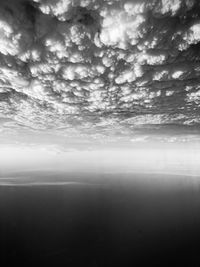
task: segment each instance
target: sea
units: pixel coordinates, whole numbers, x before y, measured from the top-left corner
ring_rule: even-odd
[[[0,266],[45,266],[70,266],[104,267],[149,266],[177,266],[200,267],[200,189],[198,182],[194,183],[194,178],[169,174],[102,174],[77,174],[77,180],[74,175],[62,174],[62,180],[55,172],[48,180],[48,173],[40,184],[41,178],[44,174],[32,173],[31,177],[24,173],[20,179],[18,172],[17,177],[2,178],[0,182]],[[200,178],[195,176],[196,182]]]

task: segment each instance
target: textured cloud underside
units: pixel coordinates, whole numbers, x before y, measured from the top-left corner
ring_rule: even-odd
[[[156,131],[155,125],[166,129],[167,125],[174,125],[171,130],[182,127],[186,132],[199,125],[200,84],[200,4],[198,0],[132,0],[127,1],[109,0],[25,0],[2,0],[0,4],[0,118],[1,132],[9,129],[28,128],[39,130],[61,130],[95,134],[129,135],[142,126],[151,127]]]

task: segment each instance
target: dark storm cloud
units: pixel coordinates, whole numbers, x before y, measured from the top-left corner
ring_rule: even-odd
[[[59,0],[45,0],[23,1],[10,0],[1,2],[0,7],[0,106],[1,118],[13,121],[13,125],[9,122],[1,122],[2,127],[11,125],[15,128],[20,127],[29,127],[33,129],[46,129],[50,128],[59,129],[67,128],[72,131],[76,130],[88,133],[102,134],[130,135],[138,125],[151,125],[155,129],[155,125],[163,126],[172,124],[189,126],[199,124],[200,85],[199,86],[200,68],[199,44],[200,40],[200,1],[190,0],[115,1]]]

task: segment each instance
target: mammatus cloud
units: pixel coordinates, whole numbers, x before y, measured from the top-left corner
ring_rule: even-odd
[[[186,132],[193,127],[198,127],[200,119],[199,115],[200,89],[199,81],[200,73],[199,47],[200,37],[200,3],[196,0],[158,0],[144,1],[94,0],[90,1],[84,0],[5,0],[0,2],[0,109],[2,130],[30,128],[34,130],[42,130],[53,129],[59,131],[64,128],[66,133],[75,131],[97,136],[100,134],[133,135],[141,125],[149,129],[150,124],[155,132],[155,125],[166,129],[167,125],[173,125],[172,130],[183,125]]]

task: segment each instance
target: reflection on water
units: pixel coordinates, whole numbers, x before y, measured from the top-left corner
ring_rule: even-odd
[[[186,186],[177,187],[170,186],[164,190],[161,186],[145,187],[143,183],[127,181],[122,178],[115,181],[107,177],[108,182],[98,183],[98,179],[93,176],[95,183],[77,183],[51,185],[47,184],[42,186],[0,186],[0,209],[1,261],[5,263],[0,266],[16,266],[17,262],[21,266],[79,266],[183,266],[200,266],[200,260],[198,253],[200,246],[200,195],[197,188]]]

